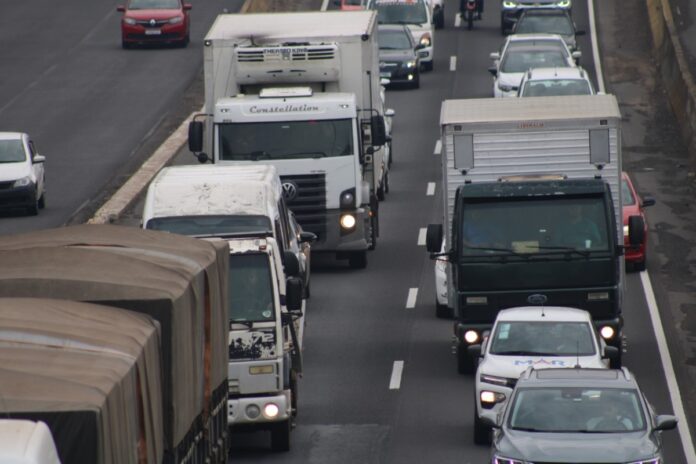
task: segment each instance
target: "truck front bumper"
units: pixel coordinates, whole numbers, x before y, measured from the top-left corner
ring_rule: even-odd
[[[326,211],[326,231],[324,237],[311,245],[312,251],[323,252],[327,251],[338,252],[363,251],[368,249],[368,242],[369,224],[370,218],[368,210],[364,208],[349,211],[331,210]],[[352,214],[355,218],[355,227],[348,230],[341,227],[341,217],[346,214]]]
[[[228,398],[228,426],[258,427],[263,428],[271,424],[288,420],[291,416],[291,403],[290,390],[286,390],[276,395],[249,397],[232,397]],[[277,416],[269,417],[265,414],[265,408],[271,404],[276,406],[278,410]]]

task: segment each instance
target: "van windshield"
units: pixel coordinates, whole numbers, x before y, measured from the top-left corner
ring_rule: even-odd
[[[229,318],[231,322],[259,322],[275,320],[273,290],[268,255],[257,253],[230,255],[229,266],[228,288],[229,292]]]
[[[219,215],[215,216],[188,216],[151,218],[146,225],[147,229],[163,231],[190,236],[205,236],[231,234],[238,235],[253,233],[272,235],[273,229],[269,218],[265,216],[251,215]]]
[[[219,124],[218,128],[219,134],[220,160],[241,161],[276,160],[349,156],[354,155],[352,119],[339,120],[279,121],[276,122]]]

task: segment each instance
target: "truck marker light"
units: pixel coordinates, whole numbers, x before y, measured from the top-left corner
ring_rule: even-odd
[[[602,337],[606,340],[609,340],[613,338],[615,334],[615,332],[613,328],[609,326],[605,326],[601,328],[600,333]]]
[[[249,374],[251,375],[272,374],[274,371],[274,367],[271,363],[271,365],[253,366],[249,367]]]
[[[258,418],[261,412],[259,407],[254,404],[252,404],[247,406],[245,411],[246,415],[249,419],[254,419]]]
[[[464,335],[464,339],[467,343],[472,344],[476,343],[479,339],[479,334],[474,330],[467,330]]]
[[[266,418],[271,419],[277,417],[280,411],[277,405],[273,403],[268,403],[264,406],[263,411],[263,413]]]
[[[356,223],[356,219],[354,215],[350,214],[345,214],[341,216],[340,220],[340,224],[343,229],[352,229],[355,227]]]

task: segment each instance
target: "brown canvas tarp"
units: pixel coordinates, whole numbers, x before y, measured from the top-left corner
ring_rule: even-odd
[[[10,417],[43,420],[51,429],[62,462],[67,464],[84,462],[114,464],[139,462],[139,451],[147,463],[160,463],[163,456],[163,446],[159,325],[148,316],[113,308],[71,301],[27,298],[0,298],[0,412]]]
[[[164,425],[167,448],[170,452],[185,439],[189,441],[197,420],[206,420],[205,413],[226,401],[227,351],[227,334],[226,291],[228,248],[224,241],[208,242],[177,235],[139,229],[104,225],[82,225],[0,237],[0,296],[59,298],[97,303],[129,309],[150,315],[160,323],[162,330]]]

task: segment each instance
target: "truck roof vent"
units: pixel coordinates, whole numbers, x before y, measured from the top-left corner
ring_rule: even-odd
[[[339,80],[340,72],[340,62],[339,49],[336,44],[304,45],[291,44],[286,46],[282,45],[261,47],[239,47],[235,49],[235,59],[237,63],[237,78],[240,84],[256,84],[266,82],[323,82]]]
[[[498,182],[509,182],[532,181],[560,180],[566,180],[568,175],[560,174],[528,174],[526,175],[517,175],[505,176],[498,178]]]

